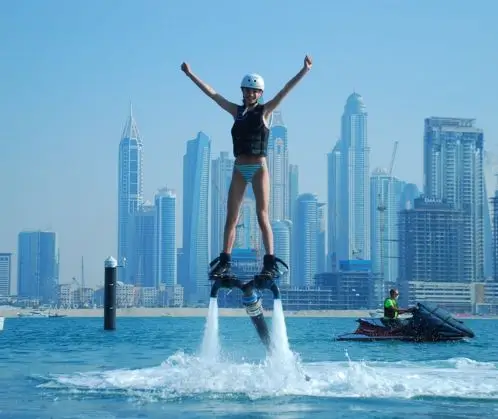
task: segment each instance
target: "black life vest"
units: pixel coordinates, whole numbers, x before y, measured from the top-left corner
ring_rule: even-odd
[[[241,155],[266,156],[269,136],[269,129],[265,124],[263,119],[264,109],[264,105],[258,104],[256,107],[244,113],[245,106],[238,106],[237,115],[231,130],[233,145],[233,152],[235,157]]]

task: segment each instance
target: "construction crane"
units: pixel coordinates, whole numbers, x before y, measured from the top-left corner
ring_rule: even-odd
[[[380,235],[379,239],[380,251],[380,265],[381,293],[383,294],[387,291],[384,289],[385,285],[385,274],[384,269],[385,265],[384,260],[384,244],[386,243],[385,232],[385,212],[387,208],[384,199],[385,194],[382,192],[384,192],[381,187],[381,191],[378,195],[378,204],[377,209],[379,212],[379,225]],[[398,140],[394,142],[389,169],[387,175],[387,195],[392,191],[392,174],[395,161],[398,144]]]

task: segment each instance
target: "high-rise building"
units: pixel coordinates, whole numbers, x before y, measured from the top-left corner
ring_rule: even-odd
[[[408,283],[413,281],[432,282],[463,282],[468,281],[466,274],[468,270],[467,266],[473,262],[465,257],[466,249],[461,245],[465,232],[465,213],[459,209],[455,209],[454,205],[443,200],[425,197],[415,198],[415,205],[413,209],[404,210],[400,212],[399,236],[399,275],[400,287],[408,295]]]
[[[297,219],[297,201],[299,194],[299,170],[297,165],[289,164],[289,209],[290,219],[292,223],[291,230],[291,257],[290,272],[291,278],[296,278],[298,274],[297,269],[298,247],[296,231]]]
[[[174,191],[168,188],[162,188],[155,194],[155,218],[156,222],[155,239],[155,253],[156,279],[157,286],[174,287],[177,283],[177,259],[176,236],[176,195]]]
[[[132,214],[138,212],[143,202],[143,145],[131,108],[130,114],[123,130],[119,147],[118,192],[118,259],[119,263],[123,263],[123,258],[127,258],[131,257],[130,250],[131,245],[129,236],[130,232],[130,218]],[[118,270],[118,275],[120,280],[126,283],[133,283],[133,278],[128,268],[126,262],[123,267]]]
[[[48,231],[25,231],[18,234],[18,286],[17,295],[21,298],[26,298],[39,301],[42,303],[52,303],[56,301],[59,281],[59,253],[56,233]]]
[[[141,287],[156,287],[155,254],[155,231],[156,227],[155,216],[155,207],[149,202],[144,202],[138,210],[130,215],[128,219],[129,227],[129,253],[127,259],[126,267],[128,273],[129,283]]]
[[[298,274],[297,277],[293,277],[291,285],[297,287],[312,287],[316,283],[314,278],[317,268],[318,228],[318,211],[319,203],[316,195],[311,193],[305,193],[298,196],[297,209],[297,225],[295,226],[297,238],[298,250],[297,248],[298,257],[296,261]]]
[[[336,272],[339,268],[339,248],[341,241],[341,230],[340,225],[341,219],[340,217],[342,208],[341,203],[341,152],[340,150],[341,146],[340,141],[337,141],[332,151],[327,156],[327,210],[327,238],[328,242],[327,251],[327,269],[331,272]]]
[[[268,145],[268,161],[270,177],[270,206],[269,211],[270,221],[290,219],[289,206],[289,172],[288,149],[288,133],[280,111],[274,111],[270,129],[270,135]]]
[[[390,176],[385,169],[377,168],[372,173],[371,180],[371,252],[372,270],[375,277],[378,280],[375,289],[377,301],[384,300],[387,291],[394,286],[398,277],[398,244],[399,204],[402,188],[401,183],[397,178]]]
[[[411,183],[407,183],[403,185],[401,192],[399,206],[399,210],[410,209],[414,208],[414,200],[420,196],[420,192],[416,184]]]
[[[494,276],[494,261],[493,247],[494,215],[494,209],[491,204],[494,197],[497,185],[496,175],[498,174],[498,155],[488,150],[484,150],[483,164],[484,190],[485,195],[484,204],[485,208],[484,213],[484,275],[486,279]]]
[[[483,159],[483,149],[484,137],[482,129],[475,127],[475,120],[467,118],[430,117],[425,119],[424,140],[424,195],[430,198],[443,199],[465,214],[465,233],[459,245],[465,249],[464,258],[471,263],[465,265],[466,270],[465,277],[467,281],[482,281],[484,276],[484,202]]]
[[[199,132],[195,139],[187,141],[187,148],[183,164],[183,250],[185,261],[184,271],[185,278],[181,278],[187,300],[207,302],[209,296],[208,289],[209,285],[207,277],[209,265],[208,218],[209,214],[208,201],[210,166],[210,153],[211,141],[205,133]]]
[[[10,296],[11,280],[11,273],[12,269],[11,265],[12,261],[12,253],[0,253],[0,296]]]
[[[490,200],[492,204],[493,218],[492,216],[493,222],[492,247],[492,261],[493,273],[492,277],[494,282],[498,283],[498,189]]]
[[[211,253],[210,258],[213,259],[217,257],[222,250],[223,246],[224,229],[227,215],[227,209],[228,193],[232,177],[234,159],[229,157],[229,152],[221,152],[219,157],[212,161],[211,184],[211,244],[210,249]]]
[[[276,220],[271,223],[274,239],[274,246],[275,254],[289,266],[290,269],[292,263],[290,258],[291,256],[291,238],[292,224],[290,220]],[[279,285],[288,287],[291,283],[291,271],[287,271],[279,280]]]
[[[327,210],[327,205],[324,203],[318,203],[317,208],[317,252],[316,269],[316,273],[321,273],[326,272],[327,268],[326,247],[326,232]]]
[[[370,260],[370,166],[369,161],[370,151],[367,139],[367,124],[368,116],[362,96],[357,93],[353,93],[348,97],[342,117],[340,147],[340,190],[339,211],[337,223],[338,229],[338,260],[348,260],[360,258],[366,260]],[[335,211],[334,206],[330,211]]]
[[[255,249],[258,255],[262,248],[261,233],[257,217],[256,210],[255,199],[246,195],[243,200],[236,229],[236,238],[234,248],[245,249]]]

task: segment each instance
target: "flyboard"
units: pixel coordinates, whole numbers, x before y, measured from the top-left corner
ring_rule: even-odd
[[[247,313],[251,320],[263,344],[270,353],[271,351],[271,339],[267,323],[265,318],[261,299],[255,292],[267,289],[272,292],[274,300],[279,299],[281,296],[279,288],[276,282],[277,277],[261,274],[255,275],[252,280],[244,283],[234,274],[228,275],[212,276],[209,279],[214,282],[211,287],[210,298],[217,298],[219,290],[222,288],[230,289],[237,288],[241,290],[243,294],[242,301]],[[283,265],[288,271],[288,265],[280,259],[276,260]],[[217,261],[217,258],[210,264],[211,268]],[[305,375],[306,381],[310,380],[309,376]]]
[[[268,328],[264,315],[261,299],[256,293],[257,290],[261,291],[268,288],[272,293],[274,299],[280,299],[280,291],[274,279],[264,275],[255,275],[253,279],[245,283],[239,280],[236,275],[231,274],[227,276],[212,277],[209,279],[214,281],[211,288],[210,298],[217,298],[220,288],[226,288],[228,289],[237,288],[241,290],[243,294],[242,301],[247,313],[256,329],[259,337],[268,351],[271,351],[271,340]]]

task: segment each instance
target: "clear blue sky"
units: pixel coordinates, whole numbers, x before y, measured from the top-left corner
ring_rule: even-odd
[[[231,100],[240,101],[239,82],[244,73],[255,70],[265,77],[267,88],[265,97],[268,101],[301,67],[305,53],[313,55],[314,68],[282,104],[283,116],[289,130],[290,161],[300,166],[300,192],[314,192],[326,200],[326,153],[330,151],[340,131],[340,119],[347,96],[354,90],[363,95],[369,114],[369,138],[372,167],[388,165],[394,140],[400,141],[395,176],[422,185],[422,118],[429,116],[475,117],[485,132],[486,147],[493,149],[498,133],[498,38],[496,1],[430,0],[403,1],[393,0],[326,1],[262,0],[239,2],[224,0],[89,1],[83,2],[29,0],[3,3],[0,18],[0,97],[1,133],[0,174],[2,182],[0,213],[0,251],[16,251],[18,232],[23,229],[52,229],[59,234],[61,254],[61,282],[69,282],[73,275],[79,276],[80,256],[85,256],[86,280],[92,285],[102,280],[104,258],[116,254],[117,172],[118,142],[132,101],[135,116],[145,144],[145,196],[151,200],[156,189],[165,185],[178,190],[178,214],[181,221],[182,158],[186,142],[202,130],[212,138],[213,156],[224,150],[231,151],[230,117],[206,97],[180,71],[180,63],[186,59],[198,75]]]

